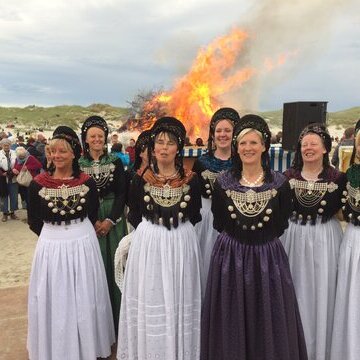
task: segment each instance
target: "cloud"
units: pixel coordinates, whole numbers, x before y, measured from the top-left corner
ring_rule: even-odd
[[[292,79],[307,85],[321,94],[311,78],[317,63],[324,68],[322,74],[326,79],[326,71],[339,63],[354,71],[353,78],[359,77],[359,71],[354,65],[360,56],[359,37],[359,12],[354,11],[356,2],[330,0],[326,2],[318,0],[289,1],[281,0],[251,2],[231,0],[218,1],[214,0],[156,0],[150,1],[116,0],[78,0],[74,2],[67,0],[14,0],[0,6],[0,89],[3,103],[15,103],[17,99],[14,89],[16,83],[19,102],[35,103],[40,100],[42,104],[73,103],[87,105],[92,102],[104,102],[116,105],[125,105],[139,89],[149,89],[160,86],[171,87],[176,78],[186,73],[200,48],[206,46],[216,37],[226,34],[234,25],[246,28],[250,34],[249,44],[239,64],[249,61],[256,62],[269,53],[277,53],[284,50],[298,49],[300,54],[280,71],[253,82],[246,90],[244,101],[258,107],[265,103],[277,106],[283,99],[273,99],[268,93],[284,94],[283,89],[291,89],[294,98],[299,92],[291,83]],[[346,54],[343,59],[336,53],[336,49]],[[343,76],[340,82],[344,87],[347,77]],[[232,95],[236,102],[237,93]],[[349,98],[355,103],[354,95]],[[276,92],[271,86],[279,88]]]

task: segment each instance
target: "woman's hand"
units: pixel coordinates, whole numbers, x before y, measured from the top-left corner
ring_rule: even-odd
[[[106,236],[111,229],[113,225],[112,224],[109,220],[105,220],[101,222],[99,220],[100,224],[98,228],[96,228],[97,235],[100,236]]]
[[[17,174],[18,176],[19,172],[17,169],[13,168],[12,171],[16,176]]]

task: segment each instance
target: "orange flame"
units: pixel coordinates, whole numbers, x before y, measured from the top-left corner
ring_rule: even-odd
[[[248,38],[248,34],[240,29],[235,28],[227,35],[217,38],[205,48],[201,48],[188,73],[176,81],[172,90],[156,96],[146,104],[150,112],[154,108],[155,104],[160,102],[165,107],[168,114],[176,117],[183,122],[187,130],[188,135],[194,137],[202,136],[205,139],[207,135],[209,120],[214,112],[222,105],[220,99],[222,95],[240,87],[260,71],[254,67],[248,66],[240,69],[236,69],[236,62],[243,47],[245,42]],[[275,59],[268,58],[264,60],[264,68],[266,72],[284,64],[289,56],[288,54],[282,54]],[[155,120],[155,117],[153,117],[146,127],[148,128]]]

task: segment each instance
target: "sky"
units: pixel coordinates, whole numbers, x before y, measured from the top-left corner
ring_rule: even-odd
[[[116,106],[127,106],[138,92],[161,88],[170,91],[177,79],[186,74],[200,49],[204,49],[216,38],[226,35],[232,28],[241,28],[249,34],[245,47],[239,55],[237,61],[238,66],[260,63],[266,57],[290,51],[296,55],[288,59],[284,65],[264,75],[256,77],[243,86],[227,94],[221,99],[226,106],[243,107],[260,111],[281,109],[284,102],[301,101],[328,101],[328,111],[337,111],[360,105],[360,1],[350,0],[176,0],[0,0],[0,106],[22,106],[89,105],[95,103],[104,103]]]

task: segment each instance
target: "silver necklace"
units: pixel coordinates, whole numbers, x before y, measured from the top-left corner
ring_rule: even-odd
[[[174,173],[171,175],[164,175],[157,173],[154,172],[155,176],[162,179],[167,180],[173,179],[173,178],[177,177],[178,173],[178,170],[176,170],[175,173]]]
[[[244,175],[242,175],[242,179],[249,187],[253,187],[257,185],[263,178],[264,173],[262,171],[256,180],[255,178],[255,181],[251,182],[247,179],[246,178]]]

